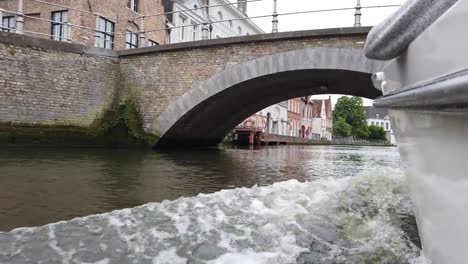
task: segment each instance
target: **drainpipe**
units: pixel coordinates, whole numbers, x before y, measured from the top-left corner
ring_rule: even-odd
[[[360,0],[357,0],[357,4],[355,8],[356,12],[355,10],[355,20],[354,27],[361,27],[361,14],[362,16],[361,9]]]
[[[18,12],[16,22],[16,33],[19,34],[24,34],[24,5],[23,0],[18,0]]]
[[[272,25],[272,33],[278,33],[278,21],[279,23],[278,19],[277,6],[277,0],[272,1],[274,2],[273,16]]]
[[[145,27],[145,18],[146,17],[142,16],[140,18],[140,47],[145,47],[146,45]]]
[[[3,9],[0,8],[0,31],[3,31]]]

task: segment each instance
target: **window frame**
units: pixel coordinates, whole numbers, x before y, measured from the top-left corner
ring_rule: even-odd
[[[138,48],[139,42],[139,35],[138,33],[127,30],[126,33],[126,42],[125,40],[126,45],[126,49],[134,49]],[[129,38],[130,35],[130,40]]]
[[[58,10],[60,11],[55,11],[51,12],[51,39],[57,41],[68,41],[69,39],[69,29],[68,22],[69,14],[68,10]],[[55,15],[59,13],[60,20],[58,21],[55,20]]]
[[[197,35],[198,25],[195,21],[191,21],[192,36],[192,40],[195,41],[196,41]]]
[[[133,11],[137,13],[139,12],[139,0],[128,0],[127,3],[127,8],[128,8]]]
[[[185,31],[186,23],[188,20],[188,18],[186,16],[182,15],[179,16],[181,23],[179,35],[179,39],[181,40],[185,40]]]
[[[15,21],[15,16],[3,16],[2,19],[2,26],[1,31],[4,32],[13,32],[15,28],[16,20]],[[8,25],[6,27],[5,24],[5,20],[8,21]],[[12,27],[10,28],[9,26],[11,21]]]
[[[98,38],[96,35],[95,45],[96,47],[108,49],[114,49],[115,31],[115,23],[105,18],[98,16],[97,18],[98,28],[96,34],[100,36]],[[104,31],[102,31],[101,23],[105,24],[104,25]],[[108,26],[110,26],[111,31],[108,31]]]

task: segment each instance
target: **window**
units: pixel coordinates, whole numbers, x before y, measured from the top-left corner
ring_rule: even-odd
[[[97,47],[109,49],[113,49],[114,45],[114,23],[110,21],[100,17],[98,17],[97,20],[97,28],[98,30],[96,34],[95,45]]]
[[[185,26],[187,22],[187,18],[184,16],[180,16],[181,23],[179,24],[181,24],[180,31],[180,40],[184,40],[185,38]]]
[[[221,21],[223,20],[223,15],[221,11],[218,11],[218,20]]]
[[[380,122],[380,126],[383,128],[384,127],[384,123],[382,122]]]
[[[152,40],[148,40],[148,46],[152,47],[153,46],[157,46],[160,44],[157,42]]]
[[[14,16],[7,16],[2,18],[2,30],[0,31],[8,32],[12,32],[14,28]]]
[[[387,121],[386,126],[386,130],[389,130],[389,123]]]
[[[138,1],[140,0],[128,0],[127,3],[127,7],[136,12],[138,12]]]
[[[371,121],[371,126],[374,126],[375,125],[374,121]]]
[[[228,24],[229,22],[229,26],[232,30],[233,27],[233,23],[232,20],[229,20]]]
[[[130,32],[132,31],[127,31],[126,34],[126,49],[134,49],[138,47],[138,33]]]
[[[51,33],[51,37],[53,40],[60,41],[67,41],[68,37],[68,11],[55,11],[57,12],[52,12]]]
[[[240,27],[238,27],[238,34],[241,35],[242,35],[242,28]]]
[[[195,41],[196,39],[198,26],[197,26],[196,22],[193,21],[191,22],[192,26],[192,40]]]

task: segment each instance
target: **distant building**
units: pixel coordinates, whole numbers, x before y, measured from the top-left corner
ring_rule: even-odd
[[[312,133],[311,137],[314,139],[327,140],[332,140],[333,128],[333,115],[331,97],[327,99],[317,99],[311,100],[313,107],[312,129]]]
[[[381,127],[385,130],[387,140],[390,141],[391,144],[395,144],[396,142],[392,128],[389,115],[388,114],[388,109],[376,108],[372,106],[368,106],[370,107],[366,107],[367,120],[367,124],[370,126],[376,126]]]
[[[52,39],[58,41],[69,42],[109,49],[128,49],[165,44],[166,40],[166,17],[164,13],[167,0],[162,1],[156,0],[108,0],[104,1],[100,0],[79,1],[73,0],[48,0],[43,2],[35,1],[24,1],[24,34],[42,38]],[[18,16],[7,11],[18,12],[18,0],[0,0],[1,17],[0,21],[1,31],[16,32],[18,24]],[[144,28],[146,34],[140,34]],[[145,16],[144,22],[139,18]]]
[[[238,0],[237,6],[226,0],[212,0],[208,2],[211,7],[207,10],[203,8],[204,0],[174,0],[174,5],[173,7],[175,12],[170,23],[169,28],[174,27],[170,32],[170,43],[175,43],[202,40],[202,33],[204,19],[208,22],[208,39],[222,38],[229,37],[258,34],[264,33],[264,31],[251,21],[246,14],[247,2]]]
[[[288,135],[288,118],[287,101],[281,103],[270,106],[262,110],[260,113],[266,120],[266,133],[278,135]]]
[[[299,137],[302,133],[301,132],[301,120],[302,108],[303,102],[301,98],[296,98],[288,100],[288,124],[289,136]]]
[[[302,103],[301,124],[301,132],[300,136],[303,138],[312,139],[312,133],[313,113],[313,103],[310,98],[310,96],[304,96],[306,97],[301,97]]]

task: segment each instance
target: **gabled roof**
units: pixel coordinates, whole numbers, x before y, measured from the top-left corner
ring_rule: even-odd
[[[368,106],[370,107],[366,107],[366,112],[368,120],[369,119],[384,119],[387,115],[388,117],[388,110],[384,108],[376,108],[373,106]]]

